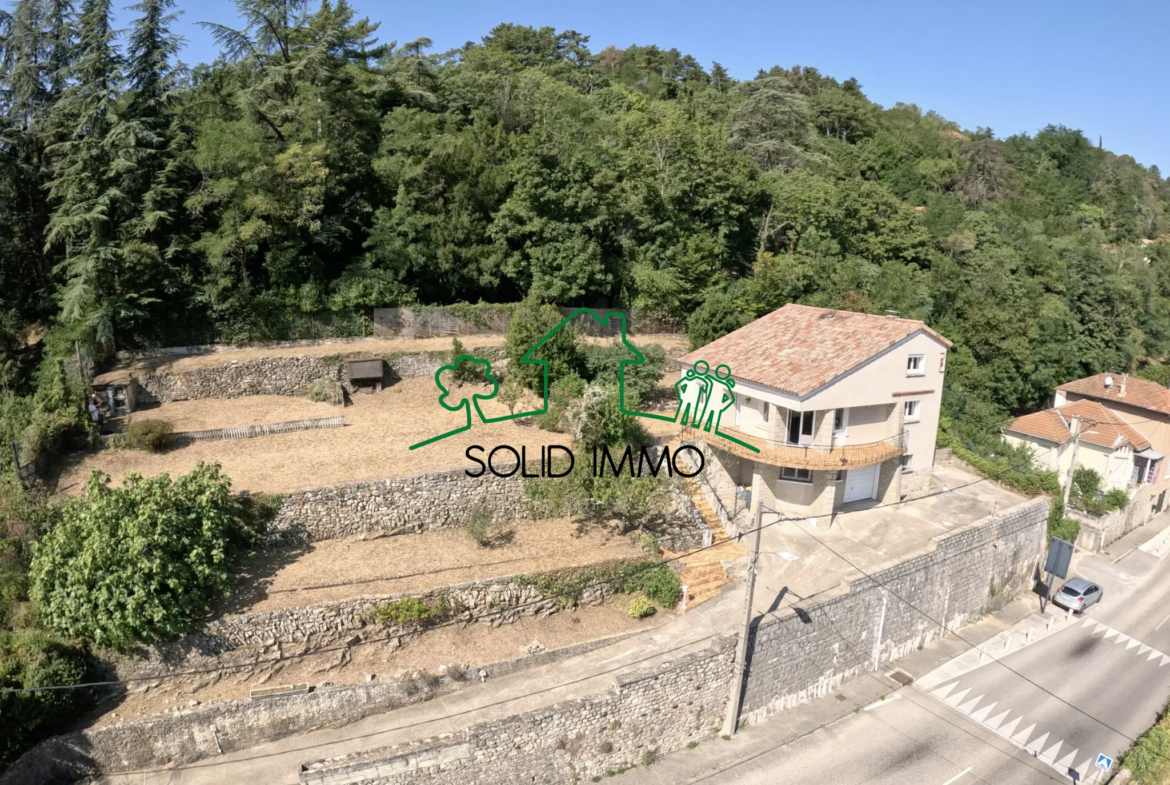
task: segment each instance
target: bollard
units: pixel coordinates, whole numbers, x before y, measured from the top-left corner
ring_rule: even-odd
[[[1052,621],[1053,621],[1051,617],[1049,617],[1046,621],[1046,632],[1050,632],[1051,630]]]
[[[978,651],[979,651],[979,663],[982,664],[984,657],[984,651],[981,647]]]
[[[1071,622],[1072,614],[1072,609],[1070,608],[1066,610],[1066,622]]]
[[[1005,639],[1004,650],[1005,652],[1009,651],[1011,642],[1011,640],[1010,636]]]
[[[685,612],[687,605],[687,598],[688,586],[683,584],[680,588],[682,598],[681,611]]]
[[[1030,643],[1031,641],[1033,631],[1032,628],[1029,628],[1026,634],[1026,643]]]

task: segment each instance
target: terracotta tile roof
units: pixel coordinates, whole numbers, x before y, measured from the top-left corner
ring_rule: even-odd
[[[1075,414],[1084,418],[1084,427],[1081,435],[1082,441],[1116,449],[1128,443],[1136,452],[1148,448],[1152,445],[1141,433],[1115,415],[1096,400],[1082,400],[1016,418],[1006,429],[1011,431],[1035,436],[1052,442],[1063,443],[1071,439],[1069,424]]]
[[[1137,407],[1170,414],[1170,390],[1157,383],[1131,377],[1125,379],[1126,393],[1121,396],[1122,374],[1110,374],[1103,373],[1062,384],[1056,389],[1103,400],[1122,402]],[[1113,381],[1111,388],[1105,388],[1105,379],[1112,375]]]
[[[892,393],[892,397],[900,397],[933,394],[935,391],[931,388],[926,390],[902,391]]]
[[[789,304],[681,358],[680,362],[688,366],[704,359],[712,369],[723,363],[729,366],[734,377],[800,396],[811,393],[895,344],[919,332],[926,333],[948,348],[952,343],[928,327],[922,321]]]

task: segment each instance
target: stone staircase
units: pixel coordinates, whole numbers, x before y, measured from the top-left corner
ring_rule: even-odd
[[[731,539],[696,483],[687,481],[684,486],[691,495],[695,505],[702,515],[705,523],[713,532],[712,547],[687,555],[664,552],[668,559],[677,560],[684,565],[679,581],[687,587],[686,609],[690,610],[701,603],[718,595],[721,589],[729,580],[721,562],[735,559],[748,555],[747,549]]]

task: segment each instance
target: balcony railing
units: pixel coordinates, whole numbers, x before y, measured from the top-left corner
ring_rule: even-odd
[[[683,427],[678,436],[684,440],[705,441],[711,446],[747,459],[758,461],[772,465],[821,471],[857,468],[878,464],[902,455],[906,452],[907,435],[906,431],[876,442],[834,445],[795,445],[749,434],[734,428],[721,428],[724,433],[758,449],[758,453],[719,436],[688,427]]]

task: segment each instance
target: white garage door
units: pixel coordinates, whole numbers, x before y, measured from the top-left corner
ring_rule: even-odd
[[[874,487],[877,473],[881,465],[874,465],[868,467],[847,470],[845,479],[844,502],[847,503],[856,501],[872,499],[874,495]]]

